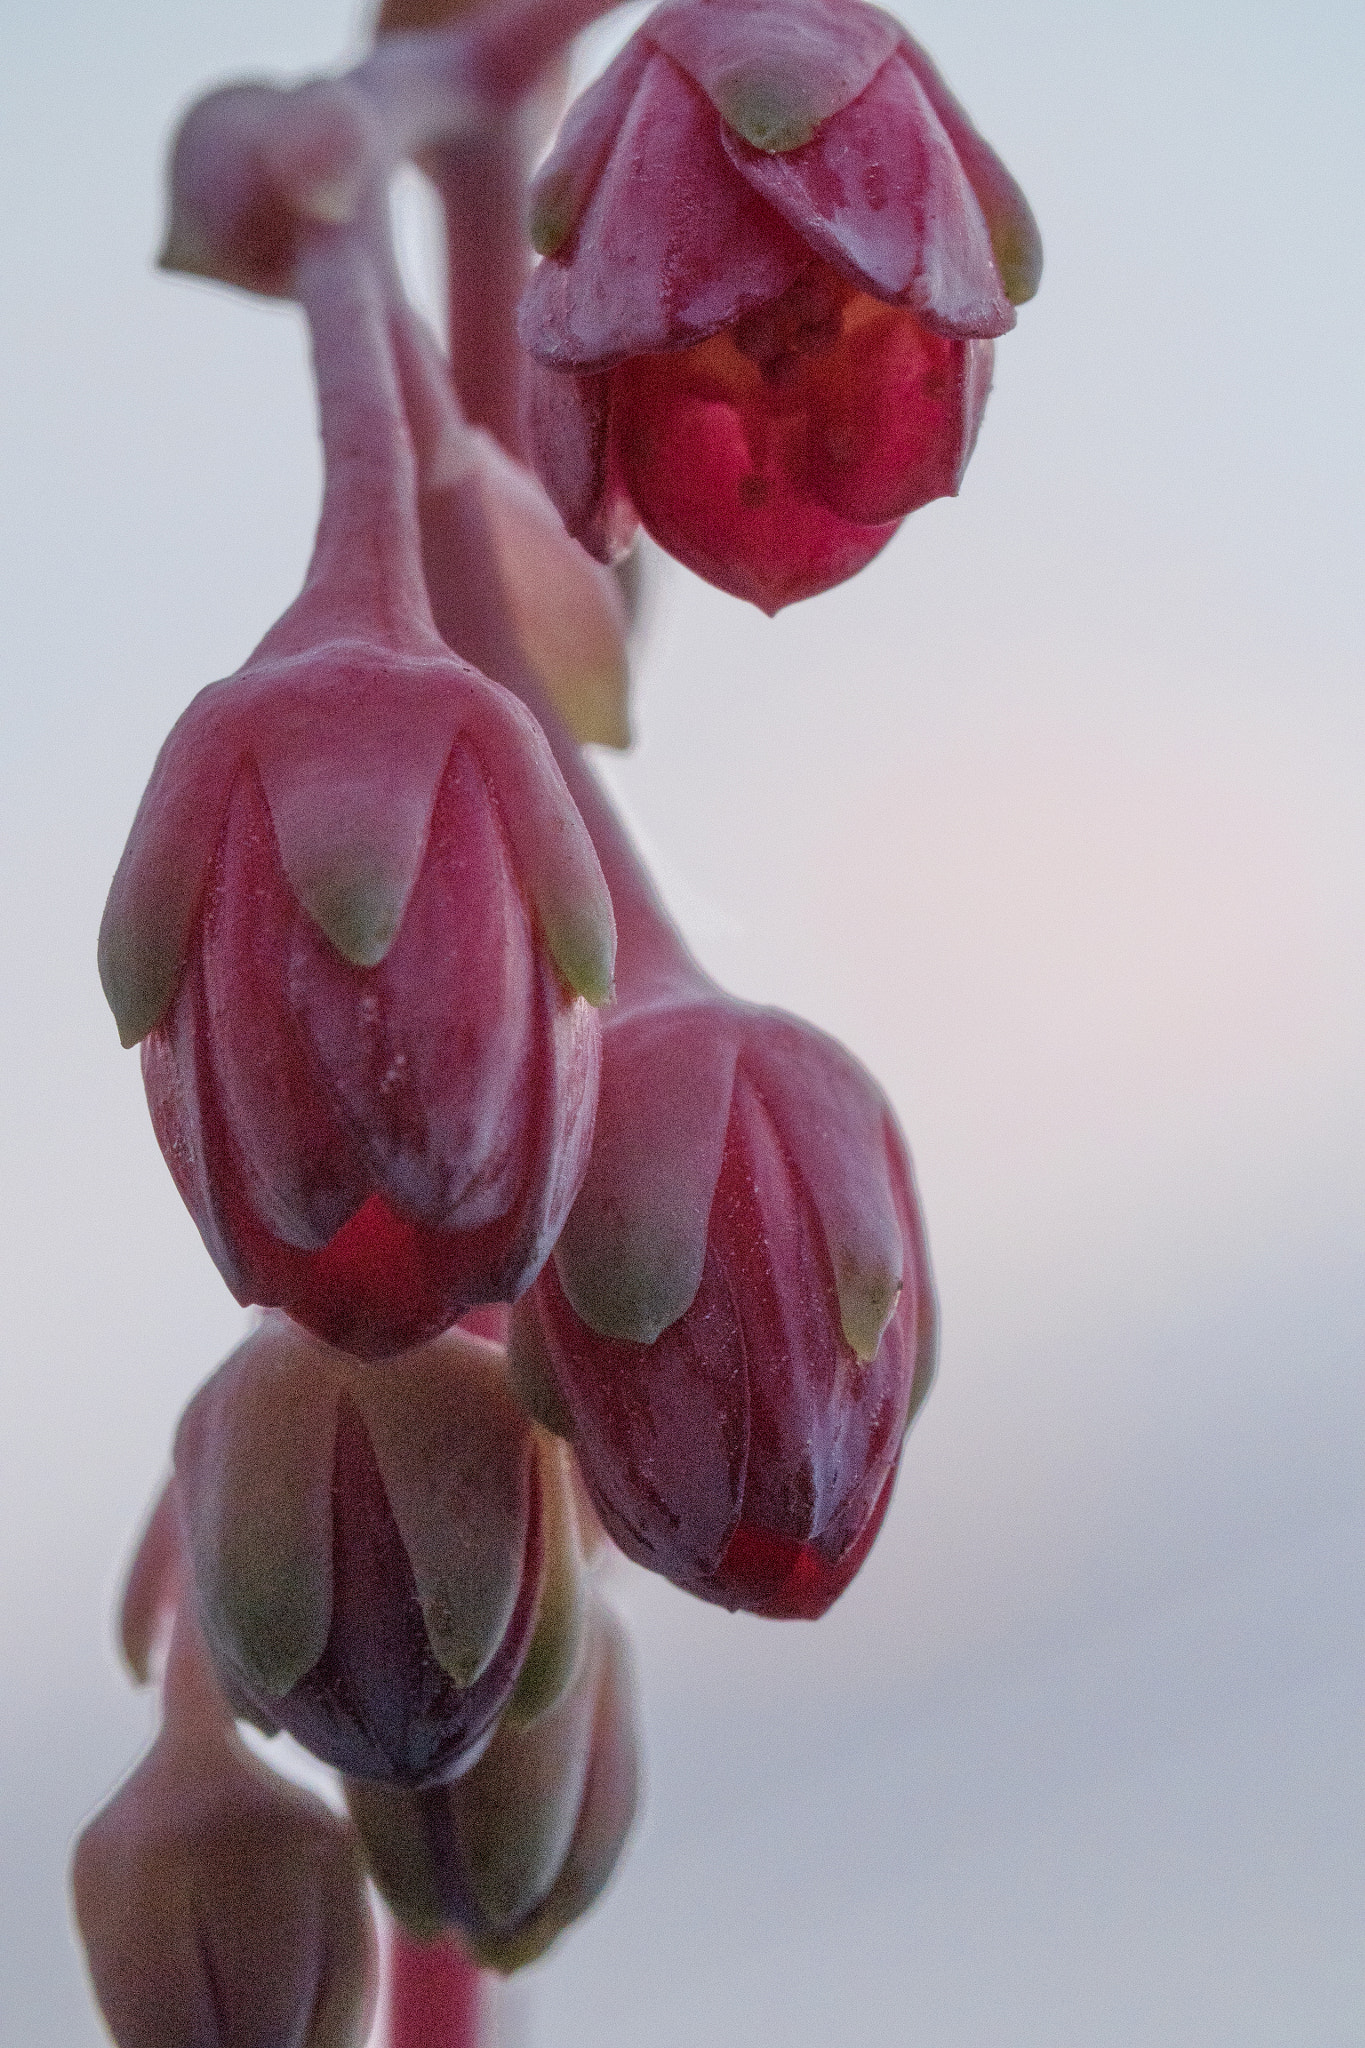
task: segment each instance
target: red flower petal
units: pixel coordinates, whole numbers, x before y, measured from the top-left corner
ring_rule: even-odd
[[[641,30],[703,89],[727,123],[756,147],[782,151],[808,141],[824,123],[857,97],[897,46],[898,24],[879,10],[841,0],[806,0],[798,7],[785,0],[664,0]]]
[[[529,192],[529,224],[532,246],[543,255],[556,254],[573,233],[601,174],[651,53],[650,44],[635,36],[567,112],[550,154],[533,181]]]
[[[612,375],[612,449],[642,522],[660,545],[715,585],[772,613],[848,579],[879,552],[895,531],[895,523],[854,524],[811,497],[805,481],[807,416],[780,391],[767,387],[758,369],[741,355],[730,336],[719,336],[695,350],[670,356],[645,357],[618,366]]]
[[[1035,295],[1041,278],[1043,255],[1040,231],[1024,193],[998,155],[981,136],[927,54],[908,34],[902,34],[901,48],[947,134],[979,202],[990,233],[996,261],[1008,297],[1017,306]]]
[[[777,156],[755,150],[727,129],[722,131],[726,153],[755,191],[781,213],[812,248],[874,296],[907,304],[930,328],[953,335],[995,337],[1011,329],[1016,317],[1001,285],[982,211],[948,138],[904,56],[897,53],[882,68],[864,93],[825,125],[808,146]]]
[[[548,369],[532,356],[524,361],[522,389],[523,423],[533,464],[568,531],[599,561],[612,563],[629,550],[639,526],[633,508],[608,467],[608,389],[606,376]]]
[[[949,338],[927,330],[910,314],[859,296],[848,311],[841,346],[809,364],[810,407],[806,473],[810,492],[833,513],[868,524],[901,518],[939,497],[956,495],[975,442],[990,385],[993,343]]]
[[[519,328],[524,346],[543,362],[561,367],[602,368],[624,357],[688,345],[785,290],[808,258],[790,229],[735,174],[722,147],[716,114],[699,90],[661,53],[650,60],[567,258],[548,257],[536,268],[522,303]]]
[[[575,1420],[575,1449],[598,1511],[618,1544],[637,1560],[684,1584],[713,1568],[725,1552],[738,1522],[748,1457],[749,1409],[747,1375],[735,1304],[720,1263],[709,1255],[693,1307],[651,1347],[598,1337],[579,1322],[565,1297],[552,1261],[536,1283],[534,1313]]]
[[[308,923],[282,875],[271,817],[255,764],[247,761],[236,779],[202,915],[201,938],[207,1045],[219,1106],[232,1131],[241,1189],[259,1222],[276,1238],[302,1250],[318,1250],[360,1208],[375,1182],[285,1001],[284,980],[292,944],[309,941],[301,928]]]

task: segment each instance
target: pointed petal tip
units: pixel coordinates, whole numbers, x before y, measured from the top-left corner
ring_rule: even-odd
[[[615,1000],[615,927],[604,930],[600,919],[590,912],[578,918],[561,916],[546,925],[545,937],[556,966],[570,988],[595,1008],[605,1008]]]
[[[568,178],[550,175],[538,183],[532,190],[528,227],[529,238],[534,251],[543,258],[553,258],[570,238],[576,223],[578,209],[575,193]]]
[[[156,268],[166,273],[198,276],[213,276],[213,266],[204,244],[173,220],[154,260]]]
[[[804,146],[814,138],[825,112],[799,89],[799,83],[774,72],[747,71],[717,85],[713,92],[714,103],[727,125],[753,147],[769,154],[782,154]]]
[[[279,1585],[246,1586],[241,1580],[231,1589],[236,1596],[216,1618],[211,1637],[253,1688],[270,1700],[283,1700],[318,1661],[326,1642],[319,1643],[310,1625],[316,1597],[312,1586],[291,1590]]]
[[[1027,303],[1035,297],[1040,287],[1043,268],[1043,249],[1040,235],[1030,215],[1026,221],[1011,220],[1003,229],[991,222],[993,250],[1006,297],[1015,308]]]
[[[392,877],[361,871],[317,878],[299,892],[303,907],[339,954],[357,968],[370,969],[382,963],[397,935],[406,901],[406,891]]]
[[[113,1016],[121,1045],[126,1051],[134,1048],[153,1031],[165,1014],[173,997],[179,970],[170,971],[161,963],[145,961],[137,962],[129,957],[129,950],[103,937],[98,954],[98,971],[104,996]]]
[[[672,1240],[660,1242],[644,1231],[632,1247],[615,1246],[612,1261],[573,1259],[573,1246],[560,1245],[554,1256],[562,1289],[578,1319],[597,1335],[611,1341],[650,1347],[690,1309],[700,1287],[705,1243],[680,1245]]]
[[[846,1340],[860,1361],[866,1365],[876,1357],[886,1330],[894,1316],[902,1286],[901,1278],[883,1272],[841,1275],[838,1286],[842,1330]]]
[[[476,1646],[471,1643],[468,1618],[463,1612],[455,1613],[446,1601],[428,1597],[421,1602],[424,1625],[433,1657],[458,1688],[467,1689],[475,1684],[487,1669],[500,1644],[500,1637]]]

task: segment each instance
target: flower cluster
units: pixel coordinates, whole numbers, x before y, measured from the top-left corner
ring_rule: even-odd
[[[474,2048],[479,1966],[510,1971],[540,1954],[603,1890],[629,1834],[640,1779],[630,1656],[603,1579],[618,1551],[701,1598],[770,1618],[816,1618],[846,1589],[877,1535],[934,1361],[936,1305],[910,1160],[889,1102],[845,1050],[793,1017],[728,997],[693,962],[579,748],[626,742],[626,589],[610,568],[638,524],[709,580],[772,611],[853,574],[915,508],[958,489],[990,384],[992,346],[1038,283],[1038,238],[1022,195],[907,33],[861,0],[665,0],[573,110],[532,186],[526,148],[566,41],[599,7],[520,0],[463,14],[452,0],[391,0],[376,48],[350,76],[293,89],[235,86],[201,101],[176,139],[164,264],[302,305],[312,336],[326,476],[317,539],[303,592],[235,674],[196,696],[162,748],[107,901],[99,969],[125,1045],[139,1044],[153,1126],[177,1186],[232,1293],[266,1313],[190,1402],[124,1597],[124,1645],[136,1677],[162,1676],[162,1728],[149,1755],[81,1838],[73,1884],[95,1990],[120,2048],[359,2044],[377,1996],[367,1872],[391,1922],[390,2048]],[[387,177],[404,155],[431,171],[447,208],[454,306],[447,357],[407,306],[388,238]],[[341,1775],[345,1818],[284,1784],[244,1743],[235,1722],[290,1735]],[[528,191],[535,271],[518,237]]]

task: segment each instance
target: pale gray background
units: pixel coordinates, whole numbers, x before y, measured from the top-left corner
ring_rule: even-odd
[[[1365,2037],[1360,1732],[1365,1138],[1361,646],[1362,11],[1351,0],[923,2],[913,22],[1034,196],[1050,249],[1044,292],[1000,350],[997,390],[962,500],[921,513],[861,580],[772,624],[675,571],[660,592],[638,696],[639,749],[610,772],[707,964],[736,990],[784,1003],[844,1036],[890,1087],[916,1150],[944,1302],[943,1363],[880,1548],[844,1603],[816,1630],[731,1620],[635,1577],[621,1591],[638,1620],[652,1784],[648,1815],[616,1893],[507,2004],[506,2035],[542,2048],[830,2048],[1351,2048]],[[66,0],[22,11],[10,0],[0,76],[3,646],[5,1325],[0,1480],[4,1656],[0,1703],[0,2039],[6,2048],[90,2048],[100,2038],[66,1929],[62,1871],[71,1835],[143,1740],[147,1719],[109,1651],[109,1599],[181,1403],[242,1327],[165,1175],[92,971],[101,901],[157,743],[194,688],[233,667],[296,589],[310,538],[318,462],[297,317],[153,273],[163,138],[178,106],[224,74],[297,72],[334,58],[357,26],[347,0]]]

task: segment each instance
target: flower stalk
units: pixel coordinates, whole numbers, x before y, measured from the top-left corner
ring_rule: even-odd
[[[485,2019],[489,2009],[488,1978],[454,1936],[441,1936],[423,1942],[392,1923],[389,1930],[387,1948],[387,2037],[382,2048],[485,2048]]]
[[[992,345],[1036,286],[1041,250],[1027,202],[916,43],[863,0],[665,0],[566,120],[528,203],[528,168],[560,103],[568,45],[606,0],[385,0],[372,52],[348,73],[294,87],[231,85],[198,103],[175,139],[164,265],[301,305],[311,336],[326,484],[304,589],[238,672],[195,697],[162,749],[113,884],[100,936],[100,972],[125,1045],[139,1044],[156,1137],[207,1247],[239,1301],[273,1310],[196,1394],[175,1433],[175,1471],[145,1532],[122,1605],[125,1654],[139,1682],[164,1663],[159,1737],[78,1846],[73,1888],[96,1991],[119,2048],[193,2039],[208,2048],[361,2048],[377,1987],[367,1881],[390,1910],[383,2048],[484,2048],[489,1970],[522,1968],[590,1908],[612,1876],[634,1820],[641,1777],[631,1654],[595,1571],[612,1546],[704,1599],[770,1617],[816,1619],[846,1588],[878,1533],[934,1362],[936,1301],[909,1157],[887,1099],[848,1053],[799,1020],[728,997],[694,961],[581,748],[628,742],[626,615],[613,567],[640,525],[715,584],[773,611],[857,572],[915,508],[958,489],[989,387]],[[444,355],[406,303],[391,243],[387,186],[402,159],[418,161],[442,196],[449,258],[450,348]],[[292,1735],[341,1774],[345,1817],[283,1783],[240,1738],[235,1719]]]

